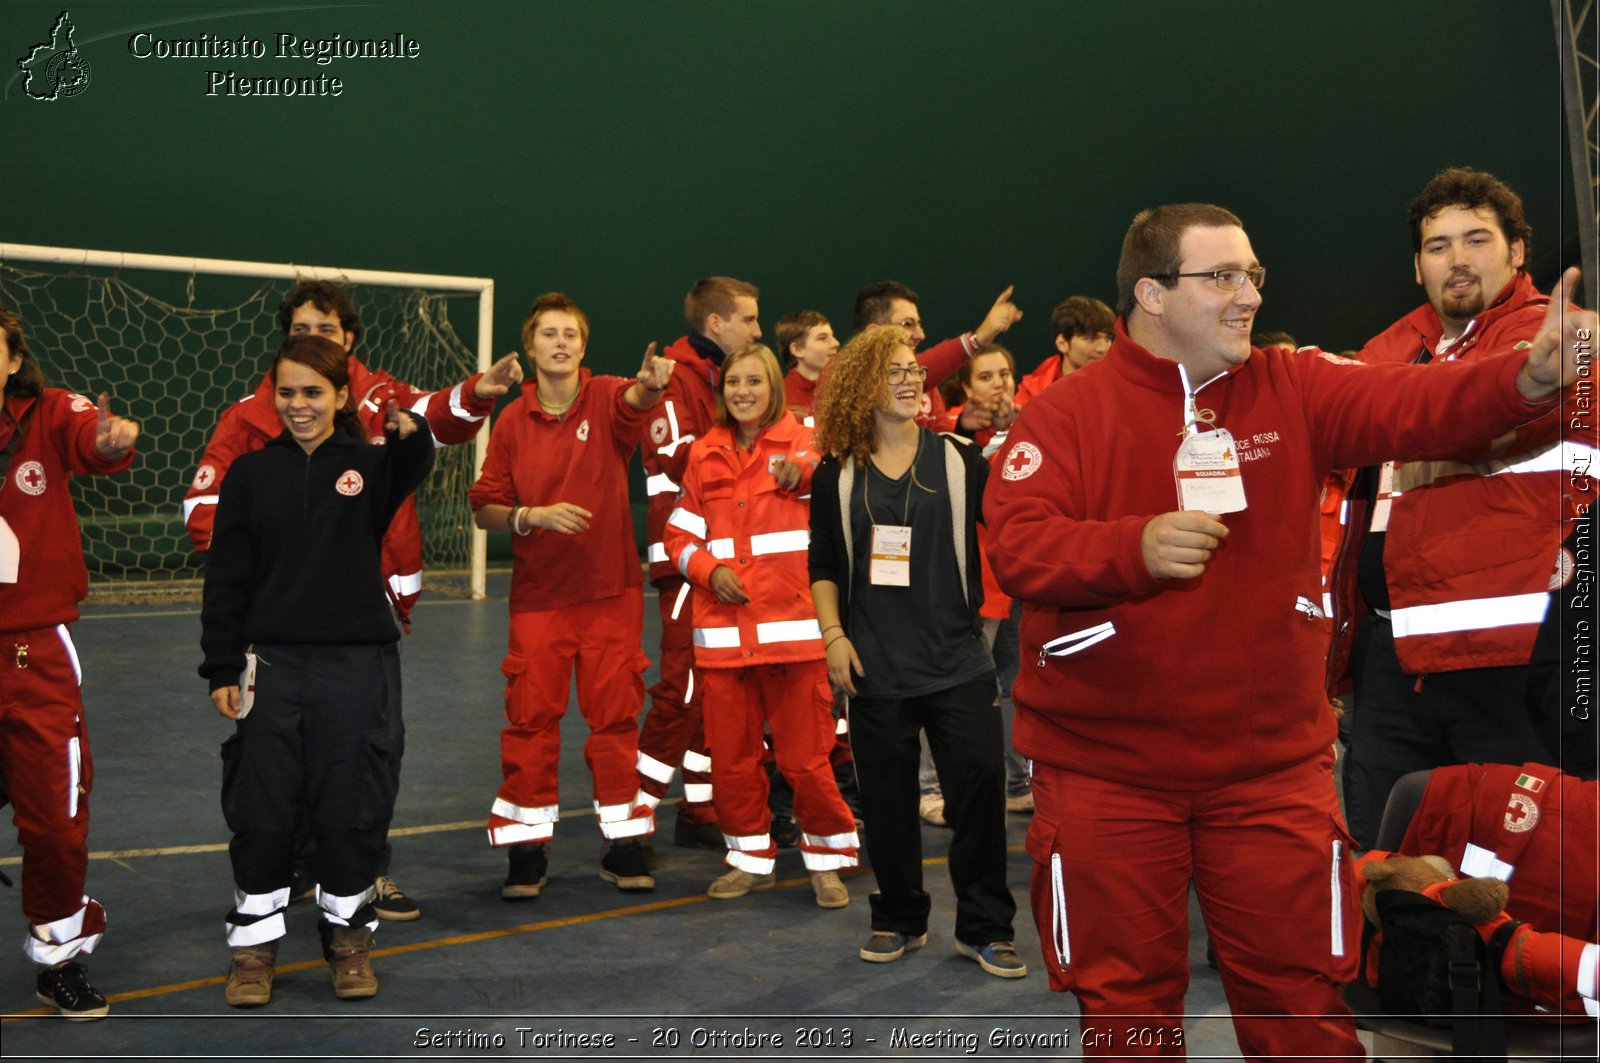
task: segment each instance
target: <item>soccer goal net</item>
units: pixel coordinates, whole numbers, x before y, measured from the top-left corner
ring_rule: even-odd
[[[148,601],[197,596],[205,562],[184,533],[182,499],[223,409],[254,391],[282,337],[275,315],[285,294],[297,280],[325,279],[347,286],[360,312],[362,330],[356,353],[369,365],[423,390],[450,386],[491,363],[493,282],[489,279],[0,244],[0,301],[20,315],[25,338],[51,385],[90,395],[110,394],[113,412],[138,420],[141,430],[135,466],[123,476],[75,478],[74,487],[94,601]],[[475,445],[440,449],[434,471],[416,497],[425,544],[425,589],[461,596],[483,596],[486,537],[474,527],[466,496],[486,447],[484,432]],[[452,324],[452,305],[454,309],[477,344],[470,346]]]

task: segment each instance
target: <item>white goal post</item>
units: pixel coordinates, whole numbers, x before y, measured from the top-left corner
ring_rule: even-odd
[[[326,280],[350,287],[363,321],[357,352],[369,364],[421,389],[445,387],[493,364],[493,280],[488,278],[122,252],[0,242],[0,300],[21,317],[25,337],[52,385],[90,394],[109,390],[118,411],[141,421],[140,457],[126,476],[85,478],[74,481],[93,590],[115,585],[117,597],[137,601],[192,590],[202,568],[183,531],[182,498],[221,410],[252,391],[281,336],[275,314],[288,285],[304,280]],[[473,446],[440,450],[440,465],[417,495],[425,543],[425,586],[439,587],[430,571],[440,566],[466,576],[464,592],[474,599],[485,597],[486,534],[473,525],[464,493],[482,467],[488,440],[487,422]],[[449,325],[449,302],[464,299],[476,301],[476,355]],[[186,300],[165,299],[149,290],[161,287],[160,274],[187,275]],[[224,297],[196,305],[196,285],[208,278]]]

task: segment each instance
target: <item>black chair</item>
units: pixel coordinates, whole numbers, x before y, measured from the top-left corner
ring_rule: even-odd
[[[1344,986],[1341,994],[1354,1013],[1358,1028],[1370,1032],[1373,1038],[1372,1060],[1423,1058],[1454,1055],[1452,1030],[1431,1026],[1386,1014],[1376,991],[1357,980]],[[1572,1024],[1545,1023],[1509,1018],[1505,1022],[1506,1054],[1489,1059],[1547,1061],[1597,1058],[1596,1023]],[[1411,821],[1420,805],[1432,772],[1424,770],[1404,775],[1391,789],[1378,830],[1376,849],[1398,851]]]

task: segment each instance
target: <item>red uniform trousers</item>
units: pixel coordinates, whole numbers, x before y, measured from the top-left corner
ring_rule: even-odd
[[[106,925],[102,907],[84,894],[88,856],[87,839],[93,771],[79,685],[81,679],[76,652],[65,624],[9,634],[0,639],[0,777],[9,795],[22,852],[21,904],[33,930],[25,939],[24,951],[37,963],[53,965],[94,949]]]
[[[840,795],[829,758],[835,739],[831,692],[824,660],[787,664],[699,670],[706,690],[705,726],[716,768],[715,813],[729,847],[726,863],[755,875],[771,874],[777,850],[769,832],[768,781],[764,766],[763,727],[770,727],[779,770],[794,790],[795,815],[802,831],[800,848],[807,871],[837,870],[858,865],[854,817]]]
[[[643,672],[649,664],[641,650],[643,602],[641,589],[634,588],[619,596],[551,610],[511,612],[508,654],[503,662],[507,724],[502,734],[503,781],[489,821],[490,843],[497,846],[550,840],[558,813],[558,771],[561,743],[560,728],[576,668],[577,700],[590,729],[584,755],[593,779],[595,809],[601,834],[608,839],[637,837],[653,832],[653,817],[645,810],[635,816],[638,719],[644,696]]]
[[[650,688],[651,705],[639,735],[638,783],[641,796],[652,809],[665,795],[680,764],[684,771],[684,799],[678,814],[685,823],[698,824],[716,822],[712,801],[711,761],[702,720],[703,692],[696,682],[693,655],[692,589],[685,579],[676,575],[656,581],[661,627],[658,682]]]
[[[1053,991],[1072,991],[1079,1001],[1085,1055],[1184,1057],[1182,1013],[1189,976],[1188,890],[1193,881],[1213,944],[1241,1051],[1249,1059],[1280,1057],[1365,1058],[1339,987],[1356,975],[1361,917],[1348,850],[1348,836],[1337,810],[1330,752],[1309,762],[1207,791],[1161,791],[1085,777],[1036,760],[1033,775],[1035,809],[1026,844],[1034,863],[1030,896]]]

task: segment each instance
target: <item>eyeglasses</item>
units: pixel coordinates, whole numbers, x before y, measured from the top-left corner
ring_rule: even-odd
[[[892,385],[900,384],[910,381],[922,382],[928,377],[928,368],[921,366],[890,366],[887,371],[887,382]]]
[[[1247,279],[1257,291],[1264,287],[1265,267],[1258,266],[1248,270],[1236,268],[1222,269],[1210,271],[1158,274],[1151,274],[1152,279],[1167,280],[1188,277],[1211,278],[1219,289],[1227,291],[1240,290]]]

